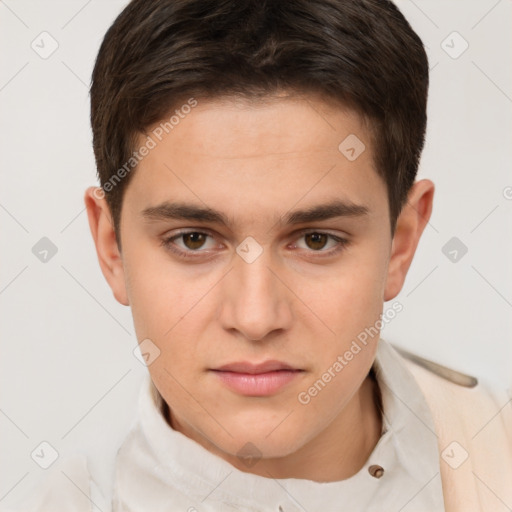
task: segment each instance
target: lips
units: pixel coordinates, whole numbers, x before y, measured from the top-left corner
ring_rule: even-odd
[[[254,364],[249,362],[236,362],[224,365],[214,370],[219,371],[225,371],[248,374],[261,374],[275,371],[286,370],[299,370],[285,363],[275,360],[270,360],[258,364]]]
[[[272,360],[257,364],[246,362],[236,362],[224,365],[216,369],[212,370],[215,376],[220,380],[222,384],[235,393],[247,396],[259,397],[268,396],[275,394],[304,372],[304,370],[294,368],[288,364],[280,361]]]

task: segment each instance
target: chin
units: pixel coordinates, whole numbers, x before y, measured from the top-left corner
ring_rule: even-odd
[[[299,450],[306,443],[306,435],[301,432],[290,432],[290,431],[278,433],[277,430],[253,428],[249,429],[245,425],[240,428],[227,428],[233,438],[224,434],[222,438],[214,441],[218,449],[232,457],[236,457],[242,460],[246,457],[261,458],[271,459],[285,457]]]

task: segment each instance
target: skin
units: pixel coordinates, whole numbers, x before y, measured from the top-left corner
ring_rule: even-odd
[[[121,215],[122,253],[118,248],[107,203],[90,186],[84,196],[100,267],[118,302],[131,307],[138,341],[150,338],[162,353],[148,368],[154,383],[170,408],[168,424],[243,471],[274,478],[302,478],[322,482],[342,480],[354,475],[365,463],[380,437],[382,423],[375,396],[375,383],[367,376],[377,351],[377,335],[305,406],[297,401],[298,393],[308,390],[349,347],[358,334],[376,323],[385,303],[400,292],[422,233],[431,215],[434,186],[428,179],[415,182],[391,238],[386,186],[373,167],[369,134],[360,117],[352,111],[331,105],[316,97],[303,98],[281,95],[270,101],[254,103],[229,100],[201,101],[139,164],[126,190]],[[260,362],[275,358],[303,371],[277,393],[266,397],[243,396],[228,389],[211,369],[234,361]],[[140,212],[165,201],[185,201],[221,211],[233,222],[232,226],[181,220],[147,220]],[[289,211],[314,206],[337,198],[368,207],[368,215],[341,217],[289,226],[278,223]],[[209,234],[202,243],[183,236],[174,240],[174,247],[199,256],[188,261],[172,252],[160,243],[183,229]],[[337,148],[349,134],[356,134],[367,149],[351,162]],[[235,250],[250,235],[264,251],[253,263],[247,263]],[[236,454],[250,441],[263,457],[250,467]],[[305,229],[345,238],[350,242],[335,254],[337,242],[327,236],[317,241],[300,232]]]

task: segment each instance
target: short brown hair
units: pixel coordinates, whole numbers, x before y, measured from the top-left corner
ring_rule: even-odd
[[[428,60],[421,40],[394,4],[385,0],[132,0],[120,14],[105,35],[94,67],[90,92],[93,143],[99,179],[112,215],[118,244],[120,248],[120,221],[123,193],[133,173],[126,172],[126,163],[133,155],[137,139],[151,125],[166,118],[174,108],[192,97],[211,99],[234,96],[257,100],[281,90],[305,94],[314,93],[353,109],[371,125],[374,165],[387,187],[392,236],[399,215],[416,176],[426,130],[426,109],[428,90]],[[116,173],[123,178],[112,183]],[[124,165],[125,172],[118,173]]]

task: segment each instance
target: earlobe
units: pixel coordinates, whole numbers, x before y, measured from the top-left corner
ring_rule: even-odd
[[[384,295],[384,301],[390,300],[397,296],[402,288],[423,231],[431,216],[433,203],[433,197],[435,188],[433,182],[425,179],[414,183],[409,193],[408,199],[398,219],[393,240]]]
[[[98,259],[101,270],[111,289],[117,301],[122,304],[128,306],[129,304],[125,281],[124,266],[117,242],[109,208],[101,188],[95,187],[88,187],[84,196],[84,200],[87,211],[88,219],[91,232],[95,245]]]

